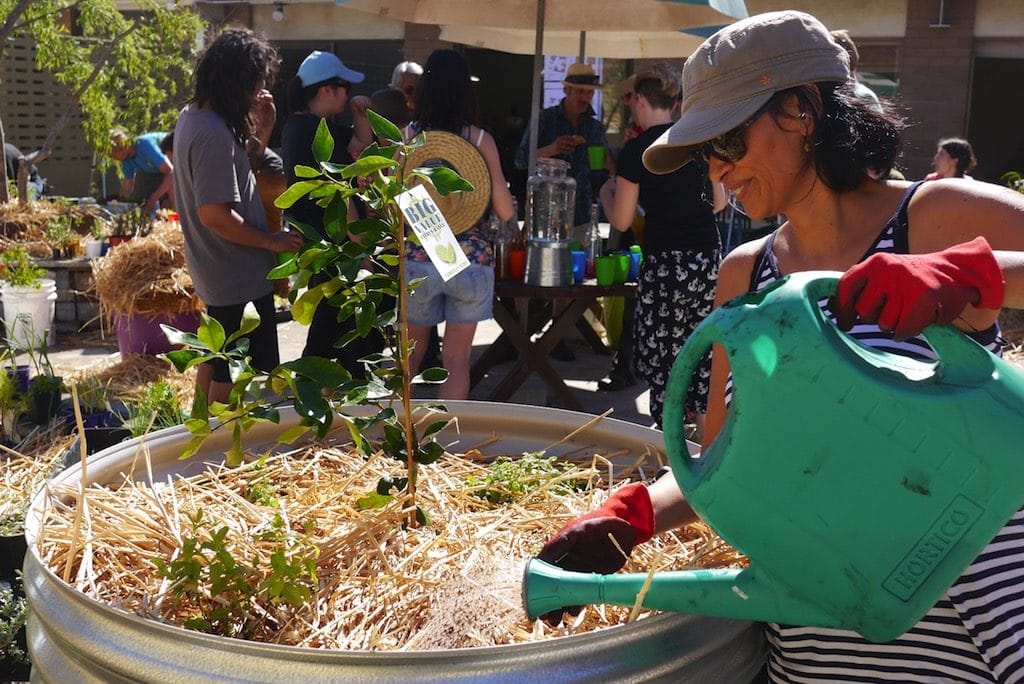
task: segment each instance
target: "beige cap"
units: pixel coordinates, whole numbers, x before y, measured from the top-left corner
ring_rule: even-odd
[[[683,69],[682,103],[680,119],[643,152],[644,165],[653,173],[669,173],[689,162],[694,146],[725,133],[740,125],[761,108],[776,92],[800,85],[818,82],[841,82],[850,78],[848,55],[819,20],[808,14],[796,11],[781,11],[756,15],[729,25],[703,42],[687,60]]]

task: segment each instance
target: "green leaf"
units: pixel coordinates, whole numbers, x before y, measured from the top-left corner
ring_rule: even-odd
[[[445,381],[449,374],[445,368],[434,367],[424,370],[418,377],[423,381],[429,383],[441,383]]]
[[[284,444],[292,444],[293,442],[309,432],[309,426],[297,425],[284,431],[277,436],[277,441]]]
[[[220,322],[212,318],[205,314],[203,314],[197,330],[197,337],[204,348],[214,352],[218,352],[222,350],[224,346],[226,337],[224,329]]]
[[[314,287],[308,289],[293,302],[291,308],[292,318],[303,325],[307,326],[311,323],[315,310],[324,296],[323,290],[318,287]]]
[[[284,209],[290,208],[297,201],[301,199],[314,190],[324,185],[324,181],[317,180],[313,181],[300,181],[290,186],[279,196],[275,200],[274,204],[277,208]]]
[[[378,139],[398,143],[403,143],[403,137],[400,129],[393,123],[384,117],[371,110],[367,110],[367,115],[374,134]]]
[[[342,177],[346,178],[363,177],[384,169],[393,169],[398,167],[398,162],[389,158],[377,156],[361,158],[347,166],[342,172]]]
[[[296,177],[308,179],[311,178],[317,178],[321,175],[321,171],[318,169],[303,165],[300,164],[295,166],[293,170]]]
[[[326,162],[330,160],[334,152],[335,142],[330,132],[326,119],[321,118],[315,134],[312,146],[312,150],[315,160],[320,163]]]
[[[324,223],[326,232],[329,239],[337,243],[342,241],[346,238],[347,218],[347,209],[348,203],[346,198],[339,194],[333,196],[324,211]]]
[[[334,361],[320,357],[310,356],[296,359],[282,364],[282,368],[289,370],[301,376],[315,380],[320,383],[322,387],[335,387],[351,379],[350,373],[340,364]]]
[[[387,506],[394,498],[387,495],[381,495],[375,491],[369,492],[363,496],[357,499],[356,504],[360,510],[378,509]]]
[[[414,175],[428,179],[434,186],[440,195],[445,196],[453,192],[461,191],[466,192],[473,191],[474,187],[467,181],[461,177],[454,171],[446,167],[420,167],[414,170]]]
[[[374,156],[380,156],[393,158],[399,147],[395,145],[381,146],[376,142],[373,142],[360,153],[359,157]]]
[[[254,331],[260,325],[260,318],[257,312],[254,304],[250,301],[245,304],[239,329],[235,332],[227,339],[226,343],[230,344],[241,337]]]

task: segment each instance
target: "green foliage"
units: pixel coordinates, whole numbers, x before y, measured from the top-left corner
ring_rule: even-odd
[[[108,388],[95,376],[85,378],[76,387],[78,402],[82,413],[87,415],[101,413],[110,409],[108,398]]]
[[[1016,171],[1009,171],[1000,176],[1000,180],[1008,187],[1020,193],[1024,193],[1024,175]]]
[[[152,222],[143,207],[133,207],[116,216],[110,230],[110,235],[117,237],[142,237],[148,235],[152,228]]]
[[[467,478],[466,485],[474,490],[472,494],[493,504],[506,504],[517,503],[530,494],[543,488],[555,493],[565,495],[570,494],[575,488],[575,479],[566,476],[571,473],[572,466],[558,463],[554,457],[546,457],[543,452],[525,452],[519,457],[500,457],[490,465],[488,474],[482,479],[472,476]]]
[[[262,619],[263,611],[254,609],[258,604],[273,611],[289,606],[293,608],[305,605],[317,584],[316,561],[320,550],[302,535],[287,531],[280,515],[275,516],[271,530],[261,538],[276,545],[270,555],[269,564],[234,558],[228,546],[229,527],[214,528],[200,510],[190,517],[193,533],[183,538],[182,548],[172,560],[157,559],[153,561],[162,577],[170,580],[172,596],[194,608],[194,615],[184,622],[186,628],[218,635],[245,639],[251,638]]]
[[[66,215],[62,215],[51,218],[45,230],[45,237],[47,244],[52,248],[59,249],[72,242],[71,217]]]
[[[13,286],[24,287],[40,288],[42,279],[45,274],[45,270],[37,266],[22,245],[16,244],[5,248],[0,254],[0,279]]]
[[[151,429],[162,429],[184,423],[184,417],[180,403],[171,385],[164,378],[145,385],[138,399],[126,402],[128,417],[124,424],[134,437],[141,436]]]
[[[366,372],[355,378],[337,362],[321,358],[303,358],[285,363],[267,373],[257,373],[248,362],[246,336],[258,323],[254,310],[247,306],[241,330],[228,338],[218,322],[204,316],[195,335],[163,327],[171,342],[184,347],[165,355],[180,372],[216,357],[227,361],[233,386],[228,402],[209,404],[199,395],[186,424],[194,435],[183,456],[193,455],[211,431],[210,417],[232,431],[233,443],[226,456],[230,465],[242,463],[242,433],[257,421],[279,422],[278,408],[290,402],[300,417],[300,426],[281,435],[278,440],[289,443],[308,431],[323,439],[331,429],[337,416],[343,421],[355,445],[368,455],[378,450],[407,465],[407,477],[383,481],[359,502],[364,509],[382,506],[390,500],[392,488],[413,493],[419,465],[435,462],[445,451],[435,438],[448,421],[436,420],[418,428],[412,423],[415,411],[441,407],[434,405],[411,408],[409,402],[411,345],[405,321],[405,295],[408,286],[394,271],[404,272],[405,225],[396,200],[414,178],[433,182],[442,195],[472,188],[455,174],[405,168],[409,151],[422,144],[422,136],[406,144],[395,125],[371,111],[368,115],[379,144],[371,144],[352,165],[339,165],[329,161],[335,145],[325,121],[320,122],[311,148],[318,167],[296,166],[297,181],[275,200],[282,210],[307,197],[324,210],[324,235],[310,226],[294,224],[307,240],[304,246],[268,274],[271,279],[295,277],[291,296],[293,318],[308,325],[316,306],[323,304],[336,308],[338,321],[354,318],[355,328],[337,341],[338,347],[379,330],[389,342],[394,354],[374,354],[362,359]],[[348,203],[358,197],[371,209],[371,219],[348,218]],[[433,368],[420,376],[427,382],[441,382],[447,376],[443,370]],[[339,274],[323,283],[308,287],[313,275],[324,271]],[[383,305],[390,298],[398,299],[397,313]],[[351,411],[353,406],[371,406],[377,412]],[[382,436],[372,444],[368,437],[371,433]],[[402,412],[395,409],[395,402],[402,402]],[[421,510],[417,519],[427,519]]]
[[[0,663],[6,663],[10,665],[23,665],[29,663],[27,655],[16,642],[16,636],[24,627],[27,619],[28,609],[26,599],[16,594],[13,588],[5,583],[0,583]]]
[[[76,110],[82,114],[85,137],[104,161],[110,149],[109,133],[116,123],[133,133],[169,129],[176,118],[198,46],[196,39],[204,25],[191,7],[185,7],[186,3],[168,3],[156,0],[140,0],[130,3],[105,0],[4,0],[0,4],[0,38],[5,46],[12,37],[29,36],[36,48],[37,69],[50,73],[69,90],[69,112]],[[66,125],[65,112],[54,112],[52,135]]]

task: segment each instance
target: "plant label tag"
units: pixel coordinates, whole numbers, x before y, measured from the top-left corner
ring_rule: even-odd
[[[470,265],[447,221],[436,204],[423,185],[418,185],[396,197],[400,209],[435,267],[444,281],[448,281]]]

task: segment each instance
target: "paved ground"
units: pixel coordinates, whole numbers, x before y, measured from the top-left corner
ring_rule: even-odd
[[[600,414],[609,409],[613,410],[612,417],[645,425],[651,425],[646,388],[639,383],[631,388],[615,392],[597,391],[597,381],[606,376],[611,363],[611,356],[597,355],[578,337],[569,337],[568,343],[575,353],[578,360],[571,362],[551,361],[555,368],[575,391],[586,413]],[[119,358],[116,340],[112,333],[102,337],[97,331],[78,335],[66,334],[58,337],[49,356],[58,371],[62,368],[75,369],[94,364],[110,365]],[[544,382],[537,375],[531,375],[511,399],[514,403],[551,406],[557,405]],[[292,320],[278,325],[282,360],[298,358],[304,344],[306,328]],[[511,362],[496,366],[471,392],[470,399],[485,399],[507,371],[511,368]],[[487,348],[501,331],[493,320],[480,324],[475,338],[473,354],[474,361]],[[418,388],[417,396],[429,396],[430,388]]]

